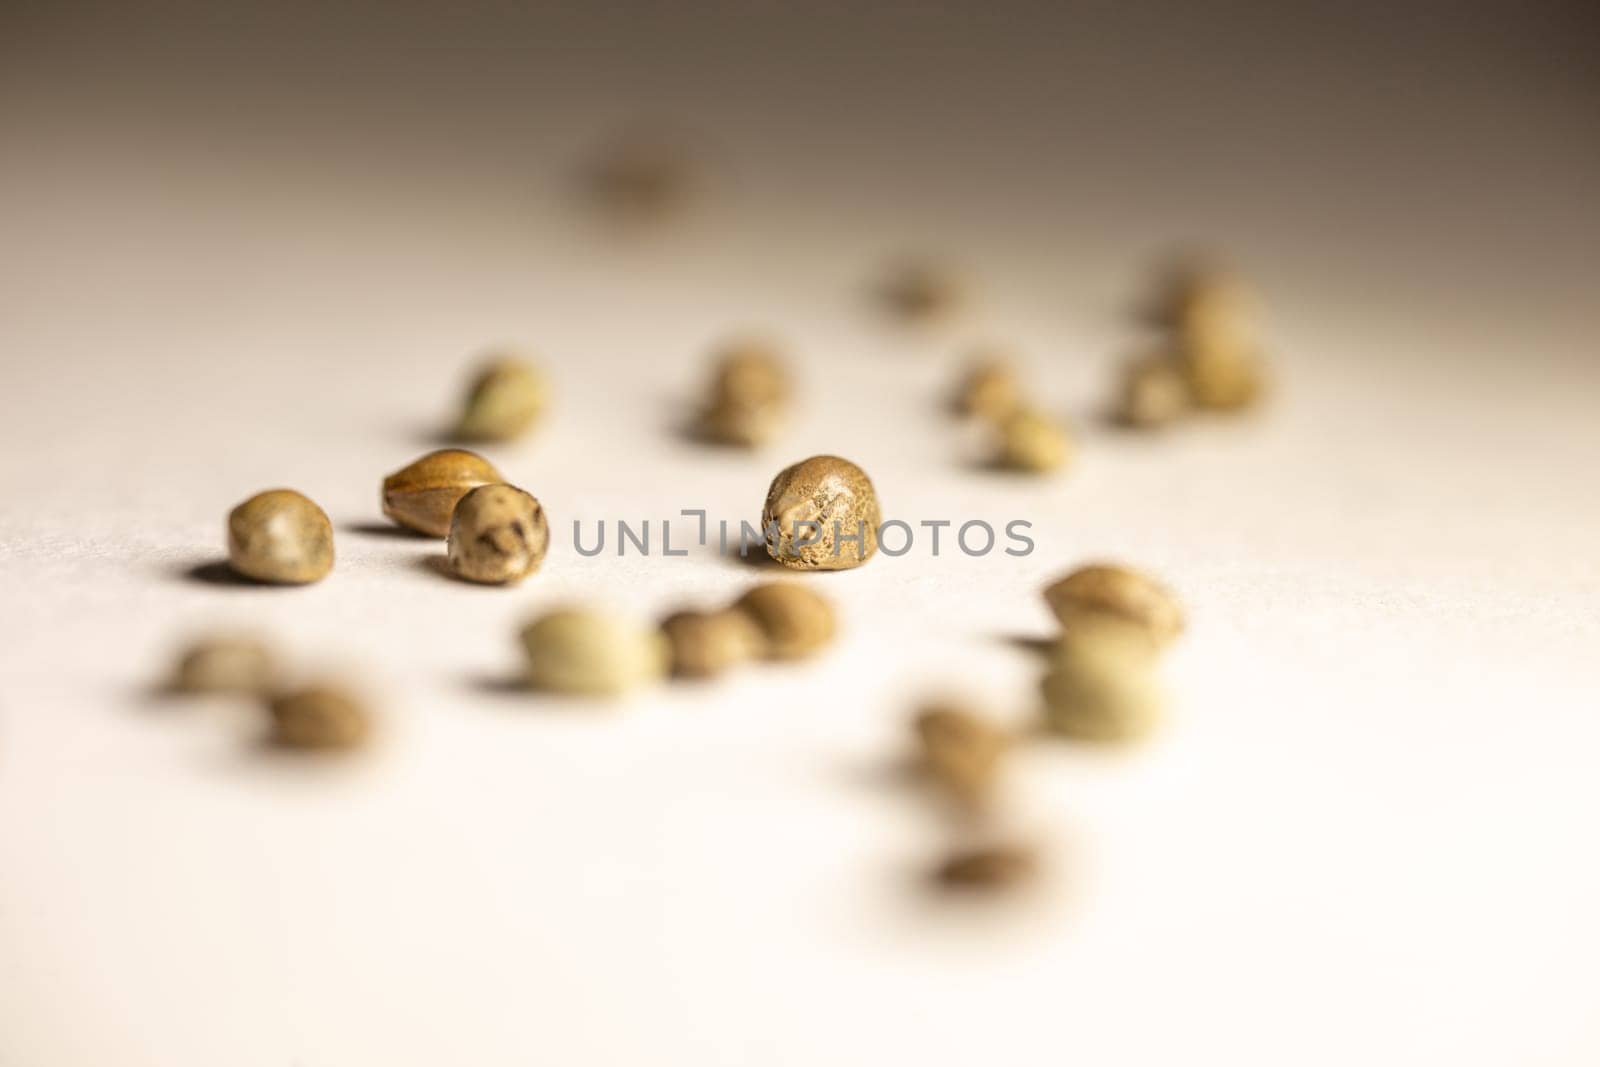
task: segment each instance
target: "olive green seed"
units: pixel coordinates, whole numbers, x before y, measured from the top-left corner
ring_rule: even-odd
[[[770,582],[753,587],[734,603],[733,608],[753,621],[761,637],[759,654],[764,658],[774,660],[792,660],[810,656],[832,641],[836,630],[834,611],[828,600],[795,582]]]
[[[466,493],[479,486],[501,483],[505,480],[491,463],[476,453],[458,449],[446,449],[429,453],[385,478],[382,487],[382,505],[384,514],[401,526],[440,538],[448,535],[455,506]]]
[[[262,640],[243,635],[210,637],[193,643],[182,654],[175,670],[172,685],[175,691],[194,694],[225,693],[257,694],[269,691],[278,668],[273,653]]]
[[[882,520],[877,495],[870,479],[860,467],[840,457],[820,454],[787,467],[774,478],[768,490],[761,518],[769,556],[788,567],[801,570],[837,570],[857,567],[869,559],[877,551],[877,532]]]
[[[555,693],[603,697],[616,697],[662,676],[669,666],[670,648],[662,633],[598,611],[565,607],[547,613],[521,630],[521,638],[528,662],[528,681],[534,688]]]
[[[447,541],[448,563],[454,574],[469,581],[488,584],[506,584],[520,581],[538,570],[546,554],[549,542],[549,531],[546,516],[538,500],[523,490],[509,485],[497,484],[476,487],[462,496],[453,511]]]
[[[1145,630],[1136,624],[1106,618],[1065,631],[1050,660],[1049,669],[1041,684],[1046,728],[1065,737],[1102,742],[1134,741],[1151,733],[1161,720],[1165,699],[1156,674],[1156,654]]]
[[[318,581],[331,570],[334,561],[333,530],[327,515],[307,497],[293,490],[277,489],[257,494],[233,509],[227,523],[229,561],[234,570],[257,581],[282,584],[304,584]]]
[[[508,441],[520,436],[534,424],[547,405],[549,389],[545,374],[527,359],[505,356],[493,359],[480,368],[470,385],[456,429],[458,438],[470,441]]]

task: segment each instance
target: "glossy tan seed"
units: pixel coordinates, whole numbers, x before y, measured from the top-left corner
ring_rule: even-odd
[[[1156,654],[1145,631],[1135,624],[1106,618],[1067,631],[1051,656],[1049,670],[1041,684],[1045,724],[1050,731],[1066,737],[1097,742],[1131,742],[1147,736],[1161,722],[1165,700],[1156,673]]]
[[[755,657],[764,650],[764,639],[749,616],[736,610],[716,612],[685,611],[676,613],[663,620],[661,630],[669,645],[672,672],[680,677],[705,678],[716,676],[735,664]]]
[[[371,716],[365,704],[352,694],[333,686],[313,686],[274,697],[269,703],[274,740],[283,747],[313,750],[334,750],[355,748],[367,741],[371,731]]]
[[[481,486],[471,490],[461,497],[453,512],[447,540],[448,562],[453,573],[466,580],[488,584],[506,584],[520,581],[539,570],[550,542],[547,520],[539,501],[530,494],[513,486],[500,484]]]
[[[998,726],[982,716],[964,708],[942,705],[928,708],[919,713],[914,724],[922,768],[931,780],[961,804],[971,807],[981,806],[993,791],[1010,747],[1009,737]]]
[[[760,656],[774,660],[792,660],[810,656],[831,642],[836,630],[834,611],[830,603],[818,594],[795,582],[770,582],[753,587],[734,603],[733,608],[753,621],[761,637]]]
[[[1037,872],[1037,857],[1031,848],[1017,844],[991,844],[953,852],[935,871],[935,881],[945,888],[967,890],[999,890],[1015,886],[1028,880]]]
[[[1013,412],[998,425],[995,464],[1000,468],[1026,473],[1050,473],[1064,468],[1072,458],[1073,442],[1068,430],[1059,422],[1037,410],[1024,409]]]
[[[470,385],[456,429],[456,436],[465,441],[508,441],[520,436],[533,426],[546,407],[549,390],[545,375],[536,365],[522,357],[504,356],[492,360],[481,367]]]
[[[1064,628],[1068,630],[1098,616],[1107,616],[1126,621],[1143,629],[1154,647],[1162,648],[1182,633],[1185,623],[1183,611],[1173,594],[1163,585],[1150,576],[1132,568],[1112,563],[1095,563],[1080,568],[1044,588],[1044,598]]]
[[[227,523],[229,561],[234,570],[257,581],[281,584],[304,584],[318,581],[331,570],[334,561],[333,530],[327,515],[307,497],[293,490],[277,489],[255,495],[233,509]]]
[[[1190,407],[1189,387],[1181,364],[1171,356],[1158,354],[1129,361],[1123,368],[1120,392],[1115,413],[1118,422],[1131,428],[1154,429],[1171,424],[1186,414]]]
[[[277,668],[274,655],[265,643],[251,636],[213,636],[196,642],[183,651],[175,671],[172,686],[175,691],[194,694],[227,693],[250,694],[264,693],[271,687]]]
[[[999,422],[1015,412],[1021,404],[1022,395],[1021,384],[1014,365],[1010,358],[998,352],[988,352],[976,356],[967,367],[953,397],[952,407],[959,414]]]
[[[877,548],[877,530],[882,521],[878,499],[871,481],[860,467],[835,455],[814,456],[784,469],[773,479],[767,494],[762,516],[762,528],[767,531],[769,555],[784,565],[797,570],[836,570],[854,568],[872,557]]]
[[[578,608],[565,608],[549,612],[524,628],[520,634],[528,665],[528,679],[531,686],[547,692],[596,697],[615,697],[659,678],[667,671],[670,652],[666,640],[660,632],[602,612]]]
[[[429,453],[385,478],[382,487],[382,503],[384,514],[401,526],[442,539],[448,535],[455,506],[466,493],[479,486],[501,483],[505,480],[491,463],[476,453],[457,449],[446,449]]]

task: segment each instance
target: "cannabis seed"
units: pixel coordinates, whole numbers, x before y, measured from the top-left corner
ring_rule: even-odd
[[[758,655],[764,649],[764,638],[751,618],[742,612],[729,610],[717,612],[686,611],[675,613],[662,621],[661,630],[670,645],[672,672],[680,676],[702,678],[714,676],[735,664]]]
[[[1010,887],[1027,880],[1037,871],[1037,861],[1034,852],[1025,846],[1010,844],[992,844],[958,851],[949,856],[934,872],[938,883],[951,889],[1000,889]]]
[[[505,441],[518,437],[532,425],[543,411],[548,399],[548,386],[544,375],[538,367],[523,358],[504,356],[492,360],[480,368],[469,389],[456,430],[458,438],[471,441]]]
[[[1143,629],[1154,648],[1166,645],[1181,633],[1185,624],[1182,610],[1172,593],[1151,577],[1136,570],[1115,564],[1091,564],[1078,569],[1045,588],[1043,596],[1060,622],[1068,630],[1098,616],[1109,616],[1129,622]]]
[[[1008,736],[992,722],[966,709],[949,706],[935,706],[920,712],[914,724],[919,744],[921,766],[930,778],[958,801],[969,806],[979,805],[986,799],[996,782],[1009,746]]]
[[[733,608],[753,621],[762,638],[760,654],[766,659],[789,660],[808,656],[832,641],[836,627],[833,609],[827,600],[799,584],[791,582],[770,582],[753,587],[734,603]]]
[[[784,565],[796,569],[836,570],[857,567],[875,554],[881,515],[876,493],[870,479],[858,466],[835,455],[813,456],[784,469],[771,481],[761,519],[770,556]]]
[[[294,490],[278,489],[257,494],[233,509],[228,518],[228,551],[231,565],[239,573],[259,581],[283,584],[303,584],[318,581],[331,570],[334,560],[332,525],[324,512],[308,498]]]
[[[456,505],[450,523],[447,546],[449,566],[457,576],[475,582],[490,584],[514,583],[537,571],[545,556],[549,541],[547,520],[539,501],[525,491],[509,485],[483,485],[466,493]]]
[[[175,691],[196,694],[219,693],[263,693],[270,687],[276,670],[273,654],[262,641],[247,636],[220,636],[201,640],[188,647],[182,655],[175,671],[172,687]]]
[[[958,414],[979,417],[998,422],[1013,413],[1021,404],[1021,385],[1012,361],[1003,354],[988,352],[976,356],[966,370],[956,390],[952,405]]]
[[[1131,741],[1149,734],[1160,721],[1164,702],[1156,673],[1156,656],[1145,629],[1135,624],[1107,617],[1068,630],[1056,648],[1041,687],[1045,704],[1045,722],[1049,729],[1064,736],[1095,741]]]
[[[1071,437],[1065,427],[1045,414],[1031,409],[1014,411],[997,426],[998,439],[994,465],[1007,469],[1029,473],[1047,473],[1062,468],[1072,456],[1073,446]]]
[[[528,678],[532,687],[550,692],[596,696],[615,696],[662,676],[668,665],[669,651],[666,640],[659,632],[592,610],[574,608],[553,610],[522,629],[521,638],[528,660]]]
[[[285,747],[305,749],[345,749],[360,746],[367,738],[371,729],[370,715],[365,705],[348,692],[329,686],[314,686],[275,697],[268,703],[274,728],[274,740]]]
[[[1260,358],[1253,351],[1241,350],[1230,352],[1224,349],[1186,348],[1180,352],[1181,366],[1190,398],[1197,408],[1216,411],[1231,412],[1244,410],[1254,406],[1261,400],[1266,390],[1266,379]]]
[[[504,482],[502,476],[487,460],[473,452],[455,449],[446,449],[429,453],[384,479],[382,490],[383,513],[400,525],[439,538],[447,537],[455,505],[467,492],[479,486]]]
[[[1116,419],[1125,426],[1144,429],[1156,428],[1173,422],[1186,413],[1190,405],[1189,390],[1182,366],[1171,357],[1159,354],[1130,361],[1124,367]]]
[[[713,376],[707,405],[700,415],[698,431],[705,440],[747,447],[757,446],[771,439],[782,427],[791,393],[788,375],[780,355],[770,344],[756,340],[734,342],[722,351]]]
[[[908,321],[928,322],[950,316],[966,301],[967,293],[963,281],[947,268],[931,261],[909,261],[901,264],[892,272],[882,290],[883,299],[890,310]]]

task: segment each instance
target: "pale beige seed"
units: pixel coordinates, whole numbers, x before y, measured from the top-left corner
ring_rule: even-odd
[[[275,696],[269,703],[274,741],[289,748],[328,750],[355,748],[364,743],[371,733],[371,716],[365,704],[352,694],[332,686],[318,685]]]
[[[481,366],[470,385],[456,429],[456,436],[466,441],[507,441],[522,435],[534,424],[547,405],[549,389],[544,373],[527,359],[503,355]]]
[[[1189,388],[1183,369],[1178,360],[1163,354],[1130,360],[1123,368],[1120,392],[1115,413],[1117,421],[1126,426],[1143,429],[1155,429],[1176,421],[1188,412],[1190,405]]]
[[[776,405],[745,407],[729,404],[719,404],[705,408],[701,413],[694,429],[702,441],[747,448],[758,447],[774,439],[782,430],[786,421],[783,409]]]
[[[660,625],[670,647],[672,672],[682,677],[705,678],[716,676],[737,663],[756,657],[764,651],[764,638],[751,618],[742,612],[728,610],[715,612],[684,611],[668,616]]]
[[[1104,742],[1125,742],[1139,739],[1152,732],[1161,720],[1165,699],[1157,675],[1157,656],[1145,630],[1136,624],[1104,617],[1090,624],[1078,626],[1064,633],[1051,657],[1049,670],[1042,682],[1045,725],[1054,733],[1077,739]]]
[[[384,514],[400,525],[441,539],[448,535],[455,506],[468,491],[483,485],[502,483],[504,479],[491,463],[476,453],[457,449],[446,449],[429,453],[385,478],[382,487],[382,503]]]
[[[683,145],[657,136],[631,135],[609,147],[594,164],[589,175],[589,187],[599,207],[620,222],[656,222],[680,213],[693,199],[697,187],[703,183],[700,171],[691,155]]]
[[[1097,617],[1108,616],[1132,623],[1143,629],[1154,647],[1162,648],[1182,633],[1185,625],[1183,610],[1174,595],[1163,585],[1150,576],[1132,568],[1113,563],[1097,563],[1081,567],[1046,587],[1043,592],[1044,598],[1065,629],[1069,630]]]
[[[1023,845],[1000,843],[959,850],[946,858],[934,871],[935,881],[946,888],[968,890],[998,890],[1013,887],[1030,879],[1037,871],[1037,857],[1033,850]]]
[[[783,355],[774,343],[750,337],[727,344],[718,354],[708,397],[713,404],[747,408],[785,405],[791,400],[792,386]]]
[[[461,497],[453,512],[447,540],[448,562],[453,573],[466,580],[488,584],[506,584],[520,581],[538,570],[546,554],[549,542],[548,522],[539,501],[530,494],[512,485],[484,485],[471,490]]]
[[[984,804],[994,789],[1010,747],[1010,738],[998,726],[982,716],[964,708],[940,705],[924,709],[914,721],[922,769],[931,780],[961,804],[971,807]]]
[[[928,260],[913,260],[901,263],[892,269],[880,293],[888,309],[905,320],[918,323],[927,323],[952,317],[969,299],[967,284],[953,271],[944,265]]]
[[[1002,420],[996,428],[995,465],[1004,469],[1028,473],[1050,473],[1065,467],[1073,456],[1073,440],[1066,427],[1046,414],[1032,409],[1020,409]]]
[[[870,479],[860,467],[835,455],[814,456],[784,469],[771,481],[762,515],[762,528],[766,532],[768,555],[786,566],[802,570],[836,570],[857,567],[877,551],[877,530],[882,521],[878,499]]]
[[[253,637],[239,635],[206,638],[192,644],[182,654],[175,670],[172,687],[176,691],[195,694],[218,693],[264,693],[271,687],[277,668],[274,655],[265,643]]]
[[[330,571],[334,563],[333,530],[327,515],[307,497],[293,490],[277,489],[257,494],[233,509],[227,523],[229,561],[234,570],[257,581],[282,584],[303,584],[318,581]]]
[[[1195,407],[1204,410],[1227,412],[1243,411],[1256,406],[1263,398],[1267,390],[1267,381],[1263,361],[1255,352],[1242,350],[1231,354],[1221,350],[1185,349],[1180,355],[1180,363],[1189,395]]]
[[[665,637],[657,631],[598,611],[576,608],[553,610],[522,629],[521,638],[528,662],[528,679],[533,688],[556,693],[603,697],[618,696],[662,676],[667,669],[670,652]]]
[[[986,352],[978,355],[969,363],[956,389],[952,405],[958,414],[999,422],[1015,412],[1022,403],[1022,387],[1014,365],[1010,358],[998,352]]]
[[[789,660],[807,657],[828,644],[834,637],[836,626],[833,608],[825,598],[795,582],[772,582],[755,586],[736,601],[732,607],[753,621],[761,636],[760,656],[775,660]]]

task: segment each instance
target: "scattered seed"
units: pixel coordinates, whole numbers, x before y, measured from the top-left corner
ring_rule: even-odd
[[[983,352],[973,358],[956,389],[952,405],[958,414],[978,417],[997,422],[1003,420],[1017,410],[1021,403],[1021,385],[1013,363],[1009,357],[997,352]]]
[[[266,692],[272,684],[276,671],[275,657],[263,641],[247,636],[223,636],[204,639],[189,646],[181,656],[174,674],[172,687],[175,691],[194,694],[223,693],[257,694]]]
[[[1255,406],[1265,394],[1266,382],[1261,360],[1253,351],[1239,350],[1231,353],[1223,349],[1210,350],[1196,348],[1184,350],[1181,355],[1181,366],[1189,395],[1195,407],[1207,410],[1230,412],[1245,410]]]
[[[749,615],[738,611],[729,610],[716,612],[685,611],[676,613],[663,620],[661,630],[670,645],[672,671],[679,676],[701,678],[711,677],[742,661],[753,658],[764,650],[764,638]]]
[[[952,889],[995,890],[1012,887],[1027,880],[1037,872],[1037,858],[1032,849],[1014,844],[992,844],[956,851],[937,867],[934,878],[939,884]]]
[[[781,470],[769,487],[762,516],[769,556],[786,566],[803,570],[838,570],[860,566],[876,552],[881,513],[872,482],[860,467],[837,456],[821,455],[812,457]]]
[[[470,581],[488,584],[515,583],[536,572],[544,559],[550,541],[547,520],[539,501],[530,494],[513,486],[499,484],[482,486],[471,490],[461,497],[452,514],[447,544],[449,566],[456,575]]]
[[[237,572],[258,581],[283,584],[303,584],[318,581],[330,571],[334,563],[333,530],[327,515],[307,497],[293,490],[280,489],[258,493],[233,509],[228,518],[228,547],[230,563]]]
[[[772,439],[781,429],[786,417],[791,391],[788,375],[781,356],[771,344],[756,339],[732,343],[720,354],[710,387],[708,401],[699,418],[697,429],[704,440],[744,447],[758,446]]]
[[[595,696],[617,696],[661,676],[667,668],[670,653],[666,638],[656,630],[640,627],[600,612],[577,608],[553,610],[525,627],[520,635],[528,660],[528,678],[532,687],[550,692]]]
[[[1132,623],[1143,629],[1153,647],[1159,648],[1168,644],[1183,631],[1185,623],[1182,610],[1173,594],[1149,575],[1121,565],[1102,563],[1082,567],[1046,587],[1042,594],[1060,622],[1068,631],[1096,617],[1108,616]]]
[[[383,513],[400,525],[441,539],[448,535],[455,506],[467,492],[480,486],[504,482],[502,476],[487,460],[473,452],[455,449],[446,449],[429,453],[384,479],[382,490]]]
[[[269,703],[274,729],[274,740],[285,747],[323,750],[355,748],[365,742],[371,731],[370,715],[365,705],[350,693],[330,686],[314,686],[274,697]]]
[[[1190,405],[1189,388],[1182,364],[1169,356],[1159,354],[1133,360],[1124,365],[1120,398],[1115,413],[1118,421],[1126,426],[1144,429],[1157,428],[1171,423],[1187,413]]]
[[[547,404],[549,390],[545,375],[528,360],[510,356],[494,358],[479,369],[469,389],[456,430],[458,438],[470,441],[506,441],[520,436],[533,425]]]
[[[1009,745],[1009,737],[992,722],[966,709],[942,705],[928,708],[918,715],[914,724],[919,744],[922,768],[932,780],[964,806],[980,806],[986,801],[998,779]]]
[[[1064,633],[1051,658],[1050,668],[1042,683],[1046,725],[1052,731],[1068,737],[1097,741],[1132,741],[1151,733],[1162,717],[1164,699],[1156,674],[1156,655],[1143,626],[1105,616],[1089,624],[1076,626]]]
[[[688,204],[696,185],[696,170],[688,153],[680,146],[662,139],[633,136],[612,146],[598,161],[590,172],[590,189],[600,207],[621,221],[638,222],[656,221],[677,214]]]
[[[764,659],[789,660],[807,657],[828,644],[834,637],[836,626],[834,612],[828,601],[800,584],[792,582],[771,582],[752,587],[732,607],[753,621],[762,638],[760,654]]]
[[[1026,473],[1046,473],[1056,471],[1067,464],[1073,453],[1072,438],[1065,427],[1045,414],[1031,409],[1016,410],[998,424],[995,466]]]
[[[951,316],[967,301],[967,288],[963,281],[947,268],[931,261],[909,261],[899,265],[890,275],[882,290],[882,296],[889,309],[905,320],[925,323]]]

